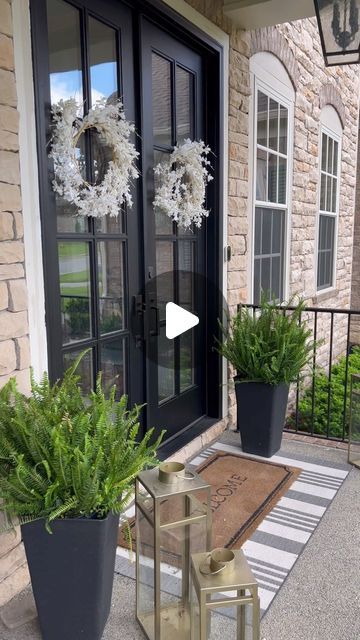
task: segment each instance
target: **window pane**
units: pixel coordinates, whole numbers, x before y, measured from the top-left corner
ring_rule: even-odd
[[[100,218],[95,218],[95,225],[97,233],[104,234],[122,234],[126,232],[126,222],[125,211],[121,208],[117,217],[107,215]]]
[[[125,318],[124,293],[124,247],[122,242],[117,240],[111,240],[98,242],[97,247],[99,299],[99,308],[100,330],[102,334],[104,334],[124,329],[126,325]]]
[[[192,311],[193,307],[193,283],[194,257],[193,255],[194,245],[192,241],[182,240],[178,242],[178,258],[179,280],[178,284],[179,296],[178,304]]]
[[[158,339],[158,401],[160,402],[174,395],[175,388],[174,383],[175,383],[174,372],[175,361],[174,350],[174,342],[166,338],[165,327],[162,327]]]
[[[80,377],[79,383],[84,393],[88,393],[92,390],[94,385],[93,374],[93,354],[92,350],[84,355],[81,360],[77,368],[77,373]],[[75,360],[79,357],[81,351],[73,351],[64,353],[63,357],[64,371],[74,364]]]
[[[327,165],[327,137],[323,132],[322,137],[322,150],[321,165],[321,169],[324,171],[326,171]]]
[[[262,252],[261,250],[262,255],[266,255],[270,254],[271,250],[272,223],[272,210],[263,209],[262,228]]]
[[[82,70],[80,36],[80,23],[78,10],[61,0],[48,0],[47,5],[50,83],[51,101],[54,105],[61,99],[65,100],[74,97],[79,105],[83,104]],[[82,217],[76,217],[76,207],[55,193],[58,231],[67,233],[82,232],[87,231],[87,221]],[[77,155],[80,166],[85,169],[85,160],[84,137],[81,137],[77,146],[78,150]],[[78,114],[82,116],[82,106]],[[85,170],[83,174],[85,178]]]
[[[267,130],[268,108],[268,97],[260,91],[258,91],[257,114],[257,143],[263,146],[267,146]]]
[[[279,164],[278,173],[278,202],[282,204],[286,204],[286,192],[287,170],[287,160],[279,156],[278,160]]]
[[[280,105],[280,119],[279,142],[279,152],[287,155],[287,141],[288,119],[288,110],[284,107]]]
[[[256,208],[255,211],[255,248],[254,246],[255,255],[260,255],[261,253],[261,245],[262,223],[262,209]]]
[[[188,331],[183,335],[179,338],[180,344],[180,391],[184,391],[188,387],[192,385],[194,381],[193,373],[193,331]]]
[[[269,148],[270,148],[276,151],[278,150],[278,116],[279,106],[277,102],[270,98],[269,105]]]
[[[115,384],[116,388],[116,397],[119,399],[126,391],[125,358],[124,339],[115,339],[113,340],[102,342],[100,353],[100,368],[102,372],[103,382],[105,389],[110,390]]]
[[[333,170],[333,174],[336,175],[337,175],[338,169],[338,157],[339,149],[338,142],[336,141],[334,141],[334,153]]]
[[[180,67],[176,67],[176,104],[177,138],[177,144],[180,144],[187,138],[193,139],[194,135],[194,127],[193,122],[194,118],[193,107],[194,81],[194,75]]]
[[[90,17],[89,20],[89,58],[90,68],[91,100],[93,105],[100,99],[106,98],[108,102],[115,102],[118,95],[117,70],[116,39],[116,34],[113,29]]]
[[[254,304],[259,304],[261,300],[261,259],[257,258],[256,258],[254,262]]]
[[[47,0],[47,9],[49,54],[50,88],[52,104],[58,103],[61,99],[66,100],[72,97],[81,105],[79,116],[82,112],[83,97],[81,52],[80,37],[80,22],[79,11],[67,3],[60,0]]]
[[[261,282],[261,292],[267,299],[271,299],[271,289],[270,278],[271,258],[264,258],[262,259]]]
[[[276,155],[269,153],[268,164],[268,200],[271,202],[277,202],[277,179],[278,173],[277,169],[278,165],[278,158]]]
[[[89,244],[85,242],[78,242],[64,241],[58,243],[58,254],[60,279],[61,309],[63,344],[91,337],[91,331],[90,274]]]
[[[257,153],[257,159],[256,182],[256,199],[260,201],[267,201],[267,190],[266,186],[267,176],[267,152],[258,148]]]
[[[282,252],[283,224],[283,219],[285,214],[281,212],[277,211],[273,211],[273,218],[272,241],[272,253],[276,254]]]
[[[325,211],[326,203],[325,204],[326,192],[326,180],[327,176],[325,174],[321,174],[321,178],[320,197],[320,210]]]
[[[171,145],[172,141],[172,135],[171,100],[172,96],[171,83],[171,66],[170,62],[157,54],[152,53],[152,96],[153,118],[153,130],[154,144],[159,145]]]
[[[271,281],[271,294],[272,299],[279,300],[282,298],[281,293],[281,276],[280,261],[280,257],[272,257]]]
[[[335,217],[330,216],[320,215],[319,222],[319,244],[318,267],[318,272],[317,281],[318,289],[325,288],[332,286],[333,284],[332,278],[333,278],[334,251],[335,235]]]
[[[326,176],[326,197],[325,210],[328,211],[332,211],[331,201],[332,189],[332,179],[330,176]]]
[[[157,306],[159,307],[161,320],[165,318],[165,307],[167,302],[174,300],[174,284],[173,280],[174,258],[173,252],[174,250],[173,242],[169,241],[164,241],[156,240],[156,263],[157,285]]]
[[[332,180],[332,211],[335,213],[337,209],[337,180],[338,179],[334,178]]]
[[[332,173],[333,165],[333,139],[329,137],[328,138],[328,150],[327,167],[327,171],[328,173]]]
[[[157,235],[168,235],[173,233],[173,224],[170,218],[159,208],[155,208],[154,212],[155,214],[155,229]],[[168,153],[156,150],[154,150],[154,166],[160,163],[165,161],[168,156]],[[156,189],[159,185],[159,177],[154,174],[154,185]]]

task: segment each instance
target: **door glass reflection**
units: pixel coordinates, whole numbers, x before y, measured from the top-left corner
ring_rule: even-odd
[[[173,232],[173,224],[171,219],[159,208],[154,208],[155,218],[155,231],[157,235],[171,235]],[[168,153],[163,151],[154,150],[154,167],[160,163],[165,161],[168,156]],[[154,186],[155,192],[160,185],[159,177],[154,173]]]
[[[193,384],[194,380],[193,375],[193,331],[191,330],[182,335],[179,339],[180,345],[180,393],[186,389]]]
[[[116,388],[116,396],[118,399],[124,394],[126,386],[125,373],[125,357],[124,340],[120,338],[103,342],[101,346],[100,361],[100,366],[102,373],[104,387],[108,392],[115,384]]]
[[[62,331],[63,337],[63,344],[67,344],[72,342],[90,337],[91,331],[90,275],[89,244],[85,242],[79,242],[63,241],[58,243],[58,251],[60,282],[61,306]]]
[[[161,327],[158,339],[158,401],[161,402],[173,396],[175,391],[175,375],[174,368],[175,362],[174,345],[174,341],[167,339],[165,332],[165,327]]]
[[[85,354],[84,354],[77,368],[76,372],[80,379],[79,383],[83,392],[86,393],[90,392],[93,388],[93,351],[91,350]],[[72,366],[81,353],[81,351],[70,351],[63,354],[64,370],[65,370]]]
[[[89,53],[90,71],[91,93],[91,100],[93,105],[99,100],[104,99],[108,102],[116,102],[118,94],[117,73],[116,38],[116,34],[114,30],[95,19],[89,17]]]
[[[176,114],[177,130],[176,141],[179,146],[186,138],[194,139],[194,126],[193,122],[194,118],[193,109],[194,77],[191,73],[180,67],[176,67]]]
[[[171,85],[171,64],[168,60],[154,53],[152,55],[152,95],[153,117],[153,136],[155,145],[172,145],[172,128],[171,105],[172,94]]]
[[[156,262],[157,284],[157,303],[159,308],[160,320],[165,319],[165,306],[167,302],[174,300],[174,287],[173,278],[174,258],[173,254],[174,248],[173,242],[170,241],[156,240]]]
[[[61,0],[47,0],[47,9],[49,54],[50,88],[52,105],[58,103],[61,99],[66,100],[70,98],[75,98],[79,105],[79,115],[82,115],[83,96],[81,50],[80,39],[80,20],[79,11],[67,3]]]
[[[117,240],[99,241],[97,247],[98,259],[99,314],[101,334],[105,334],[124,329],[125,325],[124,290],[124,250],[123,243]]]

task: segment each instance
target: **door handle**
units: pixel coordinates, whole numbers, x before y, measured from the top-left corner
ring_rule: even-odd
[[[151,303],[150,308],[150,313],[149,332],[150,336],[159,336],[160,330],[160,326],[159,307]]]
[[[142,294],[133,296],[134,322],[134,333],[135,337],[136,347],[141,347],[144,340],[144,316],[146,308]]]

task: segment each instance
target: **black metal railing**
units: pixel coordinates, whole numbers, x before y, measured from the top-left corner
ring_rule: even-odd
[[[299,433],[329,440],[347,441],[350,398],[350,377],[352,373],[360,373],[360,310],[317,307],[305,307],[299,321],[305,320],[311,329],[314,342],[314,349],[310,368],[297,381],[290,389],[285,431],[292,433]],[[279,312],[293,311],[295,307],[279,307]],[[259,309],[258,305],[246,304],[245,306],[255,311]]]

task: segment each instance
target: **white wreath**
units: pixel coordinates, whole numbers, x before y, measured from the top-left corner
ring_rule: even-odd
[[[187,138],[182,145],[174,147],[173,151],[166,160],[155,166],[154,171],[156,177],[155,198],[153,203],[154,207],[161,210],[181,227],[186,228],[190,227],[193,222],[199,228],[203,219],[209,215],[209,211],[205,209],[206,184],[214,178],[209,174],[208,168],[211,162],[207,159],[210,149],[203,141],[193,141]]]
[[[133,125],[126,120],[122,104],[119,100],[114,104],[106,104],[104,100],[98,102],[88,113],[84,118],[80,119],[77,115],[79,106],[74,98],[65,101],[61,101],[52,107],[53,118],[55,129],[52,140],[52,148],[50,154],[54,162],[55,178],[53,182],[53,189],[66,200],[77,207],[77,215],[100,217],[107,215],[114,216],[118,215],[121,205],[125,203],[131,208],[132,198],[130,191],[130,180],[138,178],[139,174],[135,164],[138,154],[133,143],[129,139],[135,129]],[[104,178],[100,184],[90,184],[83,178],[77,156],[78,154],[77,144],[82,134],[89,129],[94,129],[99,133],[104,144],[110,147],[112,151],[112,159],[109,163]]]

